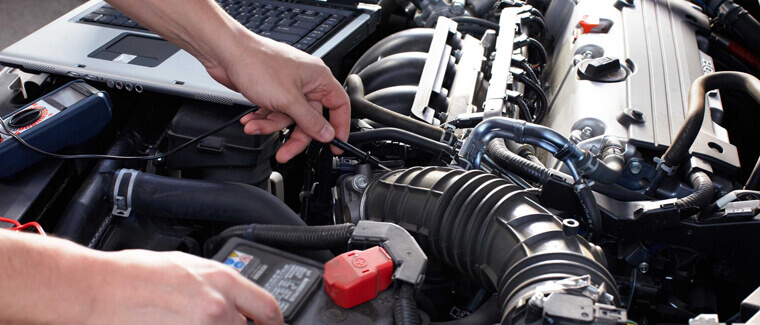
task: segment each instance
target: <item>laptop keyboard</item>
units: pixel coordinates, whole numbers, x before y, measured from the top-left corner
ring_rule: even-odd
[[[310,52],[325,39],[327,34],[337,29],[348,17],[341,11],[334,9],[300,5],[275,1],[255,0],[244,1],[240,0],[216,0],[219,5],[232,17],[256,34],[287,44],[304,51]],[[106,4],[81,18],[80,22],[92,23],[117,27],[148,31],[147,28],[134,21],[108,4]]]

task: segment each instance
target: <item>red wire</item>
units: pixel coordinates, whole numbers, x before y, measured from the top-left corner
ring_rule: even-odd
[[[23,225],[21,225],[18,221],[11,219],[0,217],[0,222],[12,223],[15,226],[8,229],[10,230],[19,231],[32,227],[34,227],[37,231],[38,233],[44,236],[46,236],[46,234],[39,223],[32,221],[34,222],[29,222]]]

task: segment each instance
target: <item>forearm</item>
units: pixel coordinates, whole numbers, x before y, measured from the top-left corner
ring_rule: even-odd
[[[169,41],[187,51],[194,56],[209,69],[215,68],[223,61],[235,61],[224,56],[233,55],[234,45],[245,39],[249,41],[255,41],[258,37],[246,29],[231,17],[219,6],[212,0],[108,0],[109,3],[132,18]]]
[[[97,291],[93,289],[103,275],[96,271],[102,267],[106,261],[100,257],[98,252],[89,250],[64,240],[23,233],[18,233],[0,229],[0,323],[80,323],[93,309],[96,297],[92,293]]]

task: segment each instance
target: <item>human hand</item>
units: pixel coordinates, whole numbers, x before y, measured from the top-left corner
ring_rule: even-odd
[[[106,286],[95,289],[102,291],[94,305],[90,320],[83,323],[134,324],[246,324],[245,315],[259,325],[283,324],[283,319],[277,302],[272,295],[231,269],[220,263],[177,252],[155,252],[140,250],[128,250],[105,254],[113,263],[111,273],[100,285]]]
[[[281,43],[249,33],[243,41],[233,47],[237,50],[222,55],[217,64],[207,65],[207,69],[211,76],[221,83],[240,92],[252,102],[262,107],[259,111],[247,115],[239,121],[245,125],[244,130],[246,134],[268,134],[280,131],[295,122],[297,125],[290,138],[280,149],[276,156],[277,161],[284,163],[305,149],[313,138],[326,144],[335,137],[344,140],[348,138],[350,119],[350,106],[348,96],[340,84],[332,75],[329,69],[320,59]],[[328,108],[330,113],[330,123],[323,116],[323,106]],[[337,154],[342,152],[337,148],[331,147],[332,151]]]

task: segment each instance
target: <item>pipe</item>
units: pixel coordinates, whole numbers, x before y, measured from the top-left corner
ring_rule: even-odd
[[[712,203],[712,199],[714,195],[714,186],[709,176],[704,172],[700,171],[696,171],[689,174],[689,179],[694,189],[693,193],[683,198],[678,199],[675,204],[678,209],[689,214],[693,209],[701,209]]]
[[[372,63],[382,58],[395,54],[405,52],[428,52],[432,41],[435,29],[430,28],[415,28],[402,31],[391,35],[379,41],[368,50],[359,58],[348,74],[355,74],[362,70]],[[461,40],[454,39],[452,44],[454,48],[461,48]]]
[[[237,224],[249,224],[253,223],[304,226],[304,222],[284,203],[271,194],[259,188],[245,184],[235,183],[227,183],[173,178],[138,172],[134,179],[131,192],[131,203],[132,213],[146,216],[195,220],[205,220]],[[114,174],[113,181],[106,191],[110,200],[112,198],[117,177],[123,170],[119,170]]]
[[[361,79],[358,75],[349,75],[345,82],[350,99],[350,102],[353,112],[387,126],[396,127],[413,132],[430,139],[437,141],[441,140],[444,135],[444,131],[437,127],[418,121],[407,116],[402,115],[386,109],[370,102],[364,98],[364,91]]]
[[[367,100],[382,107],[403,115],[408,116],[411,114],[411,107],[418,90],[418,86],[396,86],[392,87],[384,88],[368,94],[365,97]],[[429,106],[435,110],[444,111],[448,110],[449,104],[449,100],[446,96],[447,92],[444,88],[440,93],[436,92],[432,93],[430,99]]]
[[[403,85],[418,85],[426,62],[428,57],[428,53],[418,52],[406,52],[385,57],[373,63],[361,70],[358,74],[363,81],[366,93],[371,93],[384,88]],[[456,67],[454,57],[449,57],[444,77],[443,87],[449,90],[452,81],[456,72]]]
[[[105,160],[100,160],[84,181],[67,206],[54,233],[59,237],[66,238],[81,244],[87,244],[102,223],[107,214],[107,205],[103,194],[103,190],[107,183],[106,176],[119,169],[128,167],[135,168],[139,165],[137,161]],[[119,135],[107,153],[108,155],[121,156],[130,156],[138,153],[136,135],[129,132],[125,132]]]
[[[281,248],[316,250],[328,249],[342,251],[346,250],[355,226],[350,223],[337,225],[319,226],[301,226],[267,225],[256,224],[235,226],[227,229],[206,241],[204,250],[207,257],[215,253],[224,243],[233,238],[241,238],[264,245]]]
[[[755,54],[760,54],[760,23],[748,12],[741,6],[735,3],[731,0],[713,0],[701,1],[691,0],[705,10],[711,18],[716,18],[712,25],[725,28],[736,34],[742,42]]]
[[[606,260],[601,249],[577,235],[577,228],[553,215],[538,203],[538,197],[501,178],[475,170],[467,171],[442,167],[417,167],[386,173],[368,186],[362,199],[361,218],[399,224],[412,234],[426,252],[473,279],[487,289],[498,293],[501,323],[506,322],[507,316],[535,293],[536,288],[550,282],[571,277],[589,275],[593,284],[606,287],[616,304],[619,296],[614,279],[604,266]]]
[[[539,166],[544,166],[544,164],[536,157],[535,150],[532,145],[518,144],[513,141],[505,141],[506,146],[509,150],[530,161]]]
[[[696,79],[691,85],[688,96],[688,112],[681,127],[672,142],[670,146],[662,156],[662,160],[658,167],[659,173],[668,173],[679,165],[687,156],[688,152],[699,132],[704,118],[705,110],[705,93],[712,90],[720,88],[741,90],[748,94],[758,103],[760,103],[760,80],[749,74],[738,72],[717,72],[705,75]]]
[[[421,321],[415,298],[414,297],[414,290],[411,284],[405,283],[400,287],[399,295],[394,305],[393,317],[395,325],[420,325]]]
[[[536,164],[516,154],[508,149],[503,139],[494,139],[488,143],[487,149],[490,157],[499,165],[509,171],[532,182],[542,185],[546,184],[552,174],[550,170],[541,165]]]
[[[353,145],[358,145],[371,142],[387,140],[391,141],[404,143],[441,157],[454,157],[454,149],[450,146],[418,135],[414,133],[399,129],[393,128],[382,128],[378,129],[350,133],[348,142]]]

